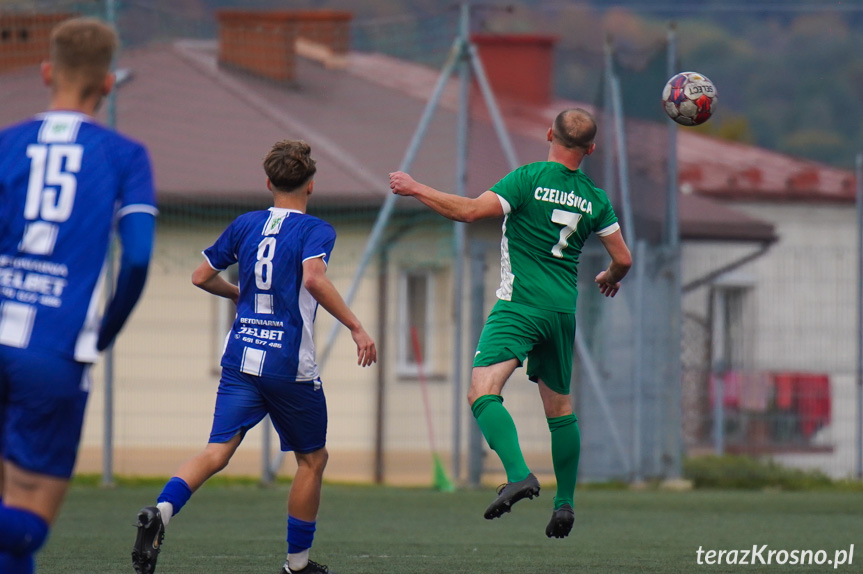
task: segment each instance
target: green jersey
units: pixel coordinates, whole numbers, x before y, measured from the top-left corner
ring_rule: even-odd
[[[501,285],[497,292],[498,298],[544,309],[571,313],[575,311],[577,298],[577,265],[584,242],[594,232],[601,236],[612,234],[619,229],[616,216],[607,196],[580,169],[572,170],[557,162],[535,162],[521,167],[508,174],[490,189],[499,196],[505,213],[501,246]]]

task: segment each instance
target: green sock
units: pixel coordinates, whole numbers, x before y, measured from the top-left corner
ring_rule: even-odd
[[[557,490],[554,502],[554,508],[559,510],[565,503],[574,506],[574,493],[577,477],[577,473],[580,455],[580,433],[575,414],[571,414],[559,417],[547,418],[548,427],[551,432],[551,442],[553,465],[557,483]]]
[[[517,429],[511,416],[503,404],[503,398],[499,395],[484,395],[475,400],[471,408],[479,426],[490,447],[496,452],[504,466],[508,482],[517,482],[525,479],[530,472],[523,457],[518,440]]]

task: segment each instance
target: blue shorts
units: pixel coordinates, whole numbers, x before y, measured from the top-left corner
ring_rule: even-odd
[[[250,375],[228,367],[223,367],[217,396],[212,428],[209,443],[223,443],[253,427],[268,414],[279,436],[282,451],[295,451],[299,453],[310,453],[324,447],[326,442],[327,420],[326,401],[320,380],[297,382],[276,378]]]
[[[23,469],[33,472],[68,479],[72,475],[79,445],[89,388],[89,365],[53,354],[9,347],[0,345],[0,435],[3,457]]]

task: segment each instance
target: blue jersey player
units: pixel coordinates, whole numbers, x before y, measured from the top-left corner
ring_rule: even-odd
[[[349,329],[357,348],[358,364],[366,367],[376,361],[376,346],[325,274],[336,236],[331,225],[304,212],[314,186],[315,162],[310,156],[310,146],[304,142],[287,140],[276,143],[264,160],[267,185],[273,196],[274,206],[265,211],[251,212],[238,217],[204,253],[206,260],[193,272],[192,283],[212,294],[234,300],[238,312],[227,338],[210,440],[204,451],[184,463],[165,486],[154,507],[145,507],[138,513],[138,533],[132,556],[137,574],[154,573],[165,526],[207,479],[225,467],[247,432],[268,414],[279,436],[282,451],[294,451],[298,467],[288,499],[287,539],[289,551],[281,574],[317,574],[330,572],[327,567],[309,559],[320,499],[322,478],[328,455],[325,447],[327,416],[325,399],[315,360],[313,325],[318,303]],[[219,273],[235,263],[239,269],[239,287],[223,280]]]
[[[142,292],[152,249],[155,212],[153,182],[148,156],[143,146],[95,123],[92,116],[115,81],[109,69],[118,39],[113,28],[97,20],[79,18],[65,21],[52,30],[49,61],[42,64],[42,77],[52,92],[49,111],[0,131],[0,436],[3,458],[0,515],[0,572],[7,574],[33,573],[34,559],[60,509],[75,462],[89,387],[88,367],[114,339]],[[103,272],[111,236],[116,226],[122,245],[122,258],[114,296],[100,319],[100,290],[106,278]]]

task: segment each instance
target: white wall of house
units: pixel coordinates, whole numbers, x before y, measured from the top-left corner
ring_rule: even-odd
[[[777,202],[737,202],[733,207],[774,225],[779,239],[764,255],[718,280],[719,284],[741,287],[745,291],[746,361],[745,369],[755,371],[821,373],[829,375],[831,388],[831,424],[817,432],[811,443],[832,447],[832,453],[782,455],[776,458],[796,465],[819,468],[835,476],[850,476],[854,467],[855,416],[852,407],[856,336],[856,221],[854,205]],[[684,246],[684,283],[723,263],[739,258],[755,248],[750,245],[689,243]],[[684,296],[684,309],[693,317],[706,320],[708,316],[708,288],[704,287]]]
[[[849,372],[853,370],[856,323],[855,309],[856,287],[856,219],[854,206],[849,204],[762,203],[758,204],[739,203],[735,207],[774,224],[780,240],[771,249],[770,254],[755,265],[763,279],[759,300],[759,332],[763,332],[763,344],[759,346],[758,361],[762,368]]]

